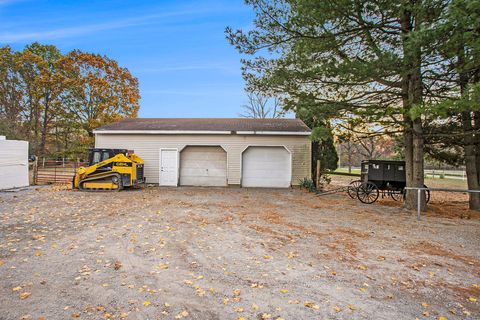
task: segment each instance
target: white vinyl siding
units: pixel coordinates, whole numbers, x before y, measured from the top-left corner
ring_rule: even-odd
[[[250,147],[245,150],[242,156],[242,187],[264,187],[285,188],[291,186],[291,178],[290,153],[283,147],[270,147]]]
[[[227,183],[230,185],[241,185],[241,165],[242,153],[250,146],[285,146],[292,154],[292,173],[291,181],[292,185],[299,185],[301,179],[306,177],[311,178],[311,143],[308,136],[292,136],[284,135],[278,136],[270,135],[241,135],[237,134],[227,135],[188,135],[180,134],[176,135],[136,134],[108,134],[96,133],[95,146],[98,148],[124,148],[132,150],[145,160],[145,176],[148,183],[159,183],[159,150],[162,148],[177,148],[180,152],[187,146],[221,146],[227,153]]]
[[[220,147],[198,146],[200,147],[190,146],[182,150],[180,157],[180,185],[187,186],[227,186],[227,153]]]
[[[28,150],[28,142],[24,141],[8,140],[0,140],[0,189],[7,189],[28,186],[29,184]]]

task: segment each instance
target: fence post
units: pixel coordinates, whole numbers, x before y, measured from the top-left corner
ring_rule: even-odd
[[[57,181],[57,177],[56,173],[57,169],[56,161],[55,160],[54,173],[54,183],[58,182]]]
[[[320,186],[320,169],[321,169],[320,165],[320,161],[321,160],[317,159],[316,168],[316,189],[319,190]]]
[[[421,189],[417,189],[417,220],[420,221],[421,202]]]
[[[35,155],[35,159],[33,165],[33,184],[36,185],[37,185],[38,171],[38,159]]]
[[[45,168],[45,157],[43,157],[43,160],[42,167]]]

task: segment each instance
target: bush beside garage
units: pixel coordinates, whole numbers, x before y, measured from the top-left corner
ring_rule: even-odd
[[[285,188],[298,185],[303,178],[311,176],[311,142],[309,138],[311,131],[300,119],[240,119],[200,118],[196,119],[178,118],[137,118],[124,120],[101,127],[94,131],[96,148],[124,148],[132,150],[145,160],[145,175],[147,183],[163,186],[231,186]]]

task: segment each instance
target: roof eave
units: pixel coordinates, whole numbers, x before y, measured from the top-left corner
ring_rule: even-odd
[[[93,133],[96,134],[165,134],[169,135],[182,134],[189,134],[200,135],[204,134],[223,135],[229,135],[233,134],[244,135],[292,135],[309,136],[311,132],[299,131],[216,131],[194,130],[94,130]]]

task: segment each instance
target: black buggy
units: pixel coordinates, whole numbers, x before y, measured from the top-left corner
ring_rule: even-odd
[[[406,179],[405,166],[405,161],[381,160],[365,160],[361,162],[361,179],[351,182],[347,191],[351,198],[357,198],[364,203],[370,204],[376,201],[381,193],[383,198],[389,196],[396,201],[402,201],[405,196]],[[428,190],[426,192],[426,202],[428,203],[430,198],[430,194]]]

